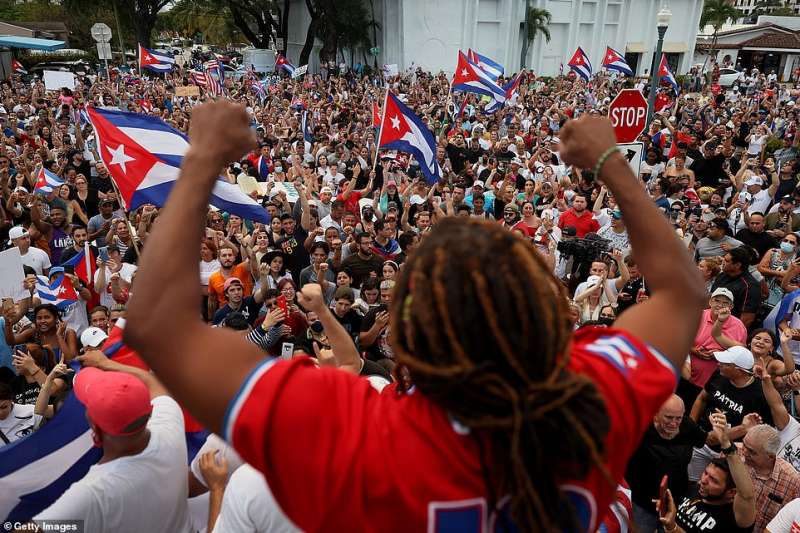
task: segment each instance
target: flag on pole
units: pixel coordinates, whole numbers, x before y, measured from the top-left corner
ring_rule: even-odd
[[[582,78],[587,81],[592,77],[592,67],[588,57],[580,46],[577,49],[568,63],[569,68],[577,73]]]
[[[135,209],[147,203],[163,207],[178,176],[183,158],[189,147],[188,137],[156,117],[101,108],[89,108],[89,114],[97,139],[97,149],[102,160],[118,188],[127,209]],[[219,209],[246,219],[269,224],[269,216],[259,203],[243,193],[238,186],[219,178],[211,194],[210,203]]]
[[[294,74],[296,67],[289,62],[283,54],[279,54],[276,59],[276,63],[275,64],[276,68],[281,68],[291,76]]]
[[[603,60],[603,67],[609,70],[614,70],[629,76],[633,76],[633,71],[625,60],[623,55],[618,52],[611,47],[607,47],[607,50]]]
[[[309,143],[313,143],[314,140],[311,126],[311,122],[308,110],[304,110],[302,117],[302,128],[304,140]]]
[[[665,54],[662,54],[659,70],[658,76],[671,84],[677,96],[681,92],[678,84],[674,76],[669,68]]]
[[[72,267],[74,274],[85,283],[89,286],[93,285],[94,275],[97,268],[96,263],[96,259],[87,243],[84,249],[59,266],[66,267]]]
[[[501,107],[506,102],[506,91],[495,83],[487,73],[469,61],[463,53],[459,51],[457,66],[452,83],[452,89],[464,92],[470,92],[486,96],[491,99],[485,111],[490,112],[495,111]]]
[[[169,54],[148,49],[139,44],[139,68],[148,70],[159,73],[171,72],[175,65],[175,60],[173,56]]]
[[[419,163],[423,174],[429,184],[436,183],[439,179],[441,172],[436,156],[436,141],[430,131],[415,113],[390,92],[387,96],[378,144],[379,148],[385,148],[405,152],[413,155]]]
[[[24,74],[28,74],[27,70],[24,67],[18,60],[14,59],[12,59],[12,68],[15,73]]]
[[[65,184],[65,182],[55,174],[51,172],[43,167],[42,166],[37,174],[37,180],[35,185],[34,192],[46,194],[52,193],[57,188]]]
[[[372,124],[373,128],[380,128],[381,118],[380,110],[377,103],[378,102],[373,102],[372,107]]]
[[[468,49],[467,58],[468,56],[469,61],[476,65],[486,73],[492,80],[496,82],[498,78],[504,74],[504,67],[500,64],[493,60],[476,52],[472,49]]]

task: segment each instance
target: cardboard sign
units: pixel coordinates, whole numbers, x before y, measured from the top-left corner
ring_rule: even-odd
[[[54,71],[46,70],[43,73],[43,77],[46,90],[52,90],[59,91],[63,88],[67,88],[71,90],[75,90],[75,75],[71,72]]]
[[[23,282],[25,278],[21,256],[18,248],[14,247],[0,253],[0,298],[10,298],[17,302],[29,297],[30,293],[24,289]]]
[[[194,85],[187,86],[180,86],[176,87],[175,92],[176,96],[181,97],[200,96],[200,90],[198,86]]]

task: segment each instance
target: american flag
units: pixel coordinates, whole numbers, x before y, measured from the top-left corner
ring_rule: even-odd
[[[203,66],[207,73],[212,72],[216,72],[221,82],[224,80],[224,69],[221,63],[215,59],[207,61]]]
[[[211,71],[207,70],[206,73],[206,90],[209,95],[214,96],[221,96],[224,91],[224,87],[220,79]]]
[[[189,73],[191,79],[194,84],[200,86],[205,87],[207,84],[207,77],[205,73],[200,71],[195,70],[191,70]]]

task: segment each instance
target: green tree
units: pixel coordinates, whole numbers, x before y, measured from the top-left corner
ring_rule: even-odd
[[[718,33],[722,26],[730,20],[738,20],[743,15],[740,11],[728,3],[727,0],[706,0],[700,20],[699,27],[701,29],[710,24],[713,28],[712,46],[709,55],[716,54],[716,49]]]
[[[529,7],[526,5],[527,10],[524,24],[525,30],[523,37],[523,44],[521,52],[520,65],[520,69],[525,68],[528,51],[537,35],[541,33],[545,38],[548,43],[551,39],[551,35],[549,29],[552,17],[550,12],[544,9]]]
[[[340,50],[348,49],[352,52],[360,48],[369,48],[371,43],[369,33],[371,29],[376,29],[380,27],[369,14],[364,0],[306,0],[306,5],[311,17],[305,45],[301,54],[301,65],[303,59],[307,60],[313,45],[312,35],[320,40],[322,44],[319,54],[320,62],[335,61]]]

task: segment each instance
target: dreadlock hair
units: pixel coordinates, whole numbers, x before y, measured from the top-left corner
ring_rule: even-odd
[[[602,471],[612,488],[615,484],[603,465],[604,439],[609,427],[604,403],[592,381],[567,369],[571,336],[568,305],[556,278],[536,251],[520,237],[492,222],[445,218],[409,258],[397,281],[390,317],[397,362],[407,369],[416,388],[447,411],[455,420],[471,429],[482,451],[481,461],[490,505],[494,511],[500,498],[510,494],[510,509],[515,525],[526,532],[576,528],[578,519],[558,487],[564,480],[585,478],[593,464]]]

